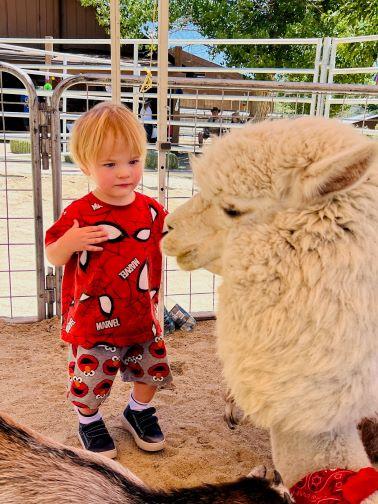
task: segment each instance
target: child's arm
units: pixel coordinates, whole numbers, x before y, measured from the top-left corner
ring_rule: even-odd
[[[100,226],[92,226],[80,227],[78,222],[75,218],[74,221],[73,226],[64,233],[60,238],[46,246],[46,256],[50,263],[56,266],[61,266],[66,264],[69,260],[73,253],[80,251],[86,250],[94,252],[103,251],[102,247],[93,245],[99,243],[106,241],[109,238],[107,232]]]

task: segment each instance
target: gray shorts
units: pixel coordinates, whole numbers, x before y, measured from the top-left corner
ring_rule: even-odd
[[[108,397],[115,378],[119,370],[123,381],[132,382],[141,382],[150,385],[160,386],[171,382],[172,378],[169,365],[163,336],[156,336],[153,340],[140,344],[122,347],[118,347],[102,344],[89,349],[74,345],[69,345],[68,366],[69,373],[68,398],[75,406],[82,408],[96,409]]]

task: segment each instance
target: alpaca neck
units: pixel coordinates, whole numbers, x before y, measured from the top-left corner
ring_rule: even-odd
[[[354,425],[316,435],[309,435],[299,432],[285,432],[275,429],[271,429],[271,436],[273,459],[276,469],[281,473],[285,485],[290,487],[308,474],[323,469],[347,468],[353,470],[357,470],[371,465],[357,431]]]

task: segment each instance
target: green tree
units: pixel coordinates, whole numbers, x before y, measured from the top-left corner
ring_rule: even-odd
[[[120,21],[121,37],[126,38],[148,38],[154,30],[157,32],[158,4],[156,0],[119,0],[120,6]],[[100,26],[104,27],[108,33],[110,29],[110,0],[80,0],[81,5],[85,7],[94,7],[96,11],[96,15]],[[176,0],[170,3],[170,20],[176,22],[182,15],[182,9],[177,7],[181,4]],[[155,20],[155,26],[153,26],[152,20]]]
[[[183,28],[193,24],[204,37],[215,38],[279,38],[335,36],[339,37],[378,34],[378,7],[377,0],[170,0],[170,26]],[[310,68],[314,66],[315,48],[308,46],[251,46],[227,45],[210,49],[213,54],[222,53],[228,66],[255,67],[278,67]],[[157,21],[156,0],[120,0],[121,18],[121,33],[123,37],[135,37],[148,38],[154,13]],[[373,42],[341,45],[338,52],[337,65],[342,67],[365,66],[372,66],[377,59],[378,51],[378,44]],[[109,0],[80,0],[82,5],[95,7],[99,24],[109,30]],[[368,82],[372,76],[360,74],[344,78],[349,82]],[[299,78],[291,75],[292,80]],[[339,83],[344,80],[339,76]]]

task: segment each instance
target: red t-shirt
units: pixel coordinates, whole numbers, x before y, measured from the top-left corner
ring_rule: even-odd
[[[96,225],[106,226],[109,236],[108,241],[98,244],[104,250],[97,252],[85,251],[74,253],[65,266],[62,287],[62,340],[88,348],[101,343],[122,346],[145,342],[162,332],[155,314],[161,277],[162,257],[160,247],[166,211],[157,201],[136,191],[135,201],[128,205],[120,206],[111,205],[99,200],[91,193],[75,201],[66,208],[59,219],[46,233],[45,242],[46,246],[56,241],[73,225],[74,219],[78,220],[80,227]]]

